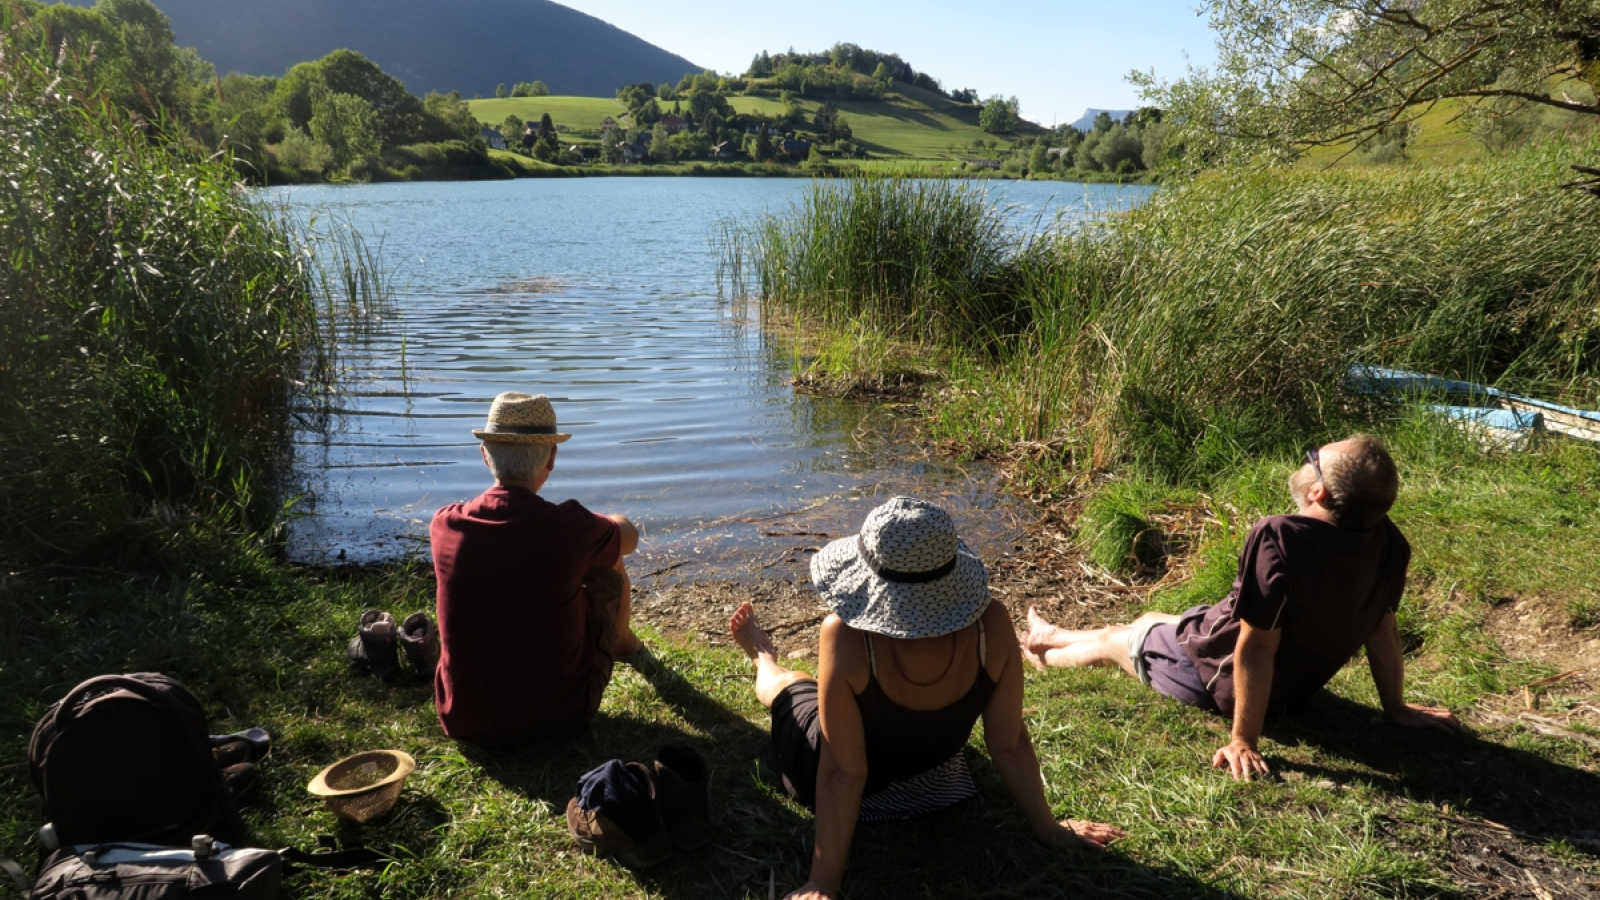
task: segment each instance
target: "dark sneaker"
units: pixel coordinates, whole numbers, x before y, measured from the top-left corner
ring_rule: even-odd
[[[692,748],[677,746],[662,746],[652,768],[662,817],[675,849],[694,850],[706,846],[713,838],[710,805],[710,771],[702,756]]]
[[[214,748],[240,741],[246,741],[251,745],[253,756],[251,761],[258,761],[268,755],[271,745],[271,735],[266,729],[259,727],[254,727],[234,733],[223,735],[210,735],[210,743]]]
[[[364,668],[374,676],[385,679],[398,670],[398,656],[395,624],[391,614],[370,609],[363,612],[359,622],[358,635],[349,643],[348,656],[351,663]]]
[[[254,791],[260,781],[259,769],[251,763],[241,762],[222,768],[223,780],[236,800],[241,801]]]
[[[641,869],[660,864],[672,854],[672,841],[662,824],[651,771],[640,763],[611,760],[587,774],[580,780],[578,796],[569,801],[566,812],[569,831],[583,850],[612,857],[630,868]]]
[[[423,612],[416,612],[405,619],[399,631],[399,642],[410,665],[419,678],[432,681],[439,659],[439,644],[437,632],[429,618]]]
[[[210,742],[213,755],[219,766],[225,768],[240,762],[257,763],[270,752],[271,739],[270,734],[264,729],[257,727],[227,735],[210,735]]]

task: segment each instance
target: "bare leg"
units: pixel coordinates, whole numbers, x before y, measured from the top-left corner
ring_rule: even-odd
[[[1038,668],[1057,667],[1117,666],[1132,676],[1136,674],[1128,654],[1127,643],[1132,630],[1150,622],[1171,624],[1181,620],[1179,615],[1153,612],[1145,614],[1132,623],[1085,631],[1072,631],[1054,626],[1039,616],[1035,608],[1029,607],[1028,616],[1030,631],[1021,640],[1024,655]]]
[[[614,569],[620,576],[620,598],[615,619],[616,636],[614,659],[625,659],[644,648],[644,643],[631,631],[631,581],[623,563],[623,559],[620,555]]]
[[[814,680],[809,674],[785,668],[777,661],[777,651],[768,634],[761,628],[752,605],[746,601],[736,611],[729,621],[730,631],[734,640],[755,663],[757,668],[755,689],[758,699],[768,709],[783,689],[796,682]]]

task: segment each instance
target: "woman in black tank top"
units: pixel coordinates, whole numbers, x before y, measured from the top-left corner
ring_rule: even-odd
[[[856,822],[905,818],[967,799],[977,793],[962,754],[976,720],[984,718],[987,751],[1038,837],[1054,846],[1099,849],[1124,833],[1108,824],[1055,819],[1043,790],[1039,767],[1022,713],[1022,663],[1015,633],[1006,607],[989,599],[985,567],[958,539],[949,516],[935,505],[898,496],[871,512],[859,535],[834,541],[812,558],[812,581],[832,612],[821,628],[818,677],[785,668],[748,602],[729,621],[734,639],[757,664],[755,693],[772,714],[773,749],[784,784],[793,796],[815,809],[817,830],[810,882],[788,895],[795,898],[837,897]]]

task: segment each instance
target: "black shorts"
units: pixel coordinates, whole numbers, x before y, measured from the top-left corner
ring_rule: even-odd
[[[816,781],[820,762],[821,732],[819,710],[819,687],[816,681],[808,679],[795,682],[784,688],[775,699],[770,710],[772,746],[778,771],[786,791],[797,801],[808,807],[814,807]]]

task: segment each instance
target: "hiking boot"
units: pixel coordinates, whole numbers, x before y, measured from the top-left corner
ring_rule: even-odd
[[[661,863],[672,854],[672,841],[662,824],[651,771],[640,763],[611,760],[584,776],[580,783],[578,796],[569,801],[566,812],[569,831],[582,850],[612,857],[630,868],[644,869]]]
[[[405,619],[399,631],[399,642],[411,667],[418,677],[431,681],[435,673],[440,653],[437,632],[429,618],[423,612],[416,612]]]
[[[652,767],[661,815],[674,847],[679,850],[694,850],[706,846],[713,838],[710,805],[710,771],[702,756],[692,748],[676,746],[662,746]]]
[[[358,635],[350,641],[347,655],[351,663],[364,668],[371,674],[380,678],[387,678],[398,670],[398,658],[396,644],[396,628],[392,616],[386,612],[370,609],[362,613],[359,623]]]
[[[258,761],[268,755],[271,745],[271,735],[266,729],[259,727],[253,727],[235,733],[223,735],[210,735],[210,744],[215,748],[241,741],[249,742],[252,755],[249,761]]]
[[[254,791],[260,781],[260,771],[253,763],[242,762],[227,766],[222,769],[223,779],[236,801],[241,801]]]
[[[242,739],[212,746],[211,751],[218,766],[225,769],[230,766],[241,763],[252,763],[256,761],[254,747],[249,741]]]

